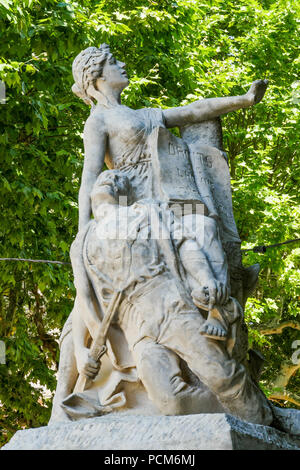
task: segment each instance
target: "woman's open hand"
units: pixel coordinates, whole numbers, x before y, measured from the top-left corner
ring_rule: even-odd
[[[259,103],[262,99],[264,95],[268,85],[268,80],[257,80],[252,83],[250,88],[246,95],[249,99],[249,102],[250,106]]]

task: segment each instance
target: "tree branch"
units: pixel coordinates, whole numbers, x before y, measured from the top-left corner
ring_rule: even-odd
[[[287,386],[290,379],[300,368],[300,357],[297,362],[298,363],[292,364],[286,361],[282,364],[278,375],[274,382],[274,388],[278,388],[283,389]]]
[[[292,403],[300,407],[300,396],[296,395],[297,394],[292,394],[286,391],[282,391],[284,392],[277,392],[269,396],[268,399],[275,402],[286,401],[287,401],[290,403]]]
[[[291,361],[286,361],[282,364],[278,375],[274,382],[273,387],[274,391],[268,398],[274,401],[282,400],[290,402],[300,407],[300,396],[294,394],[287,391],[286,388],[291,378],[300,368],[300,356],[295,364],[290,362]]]
[[[13,321],[17,307],[18,294],[16,288],[11,288],[9,292],[8,299],[8,305],[6,310],[6,314],[4,318],[4,337],[9,336],[9,333],[12,327]]]
[[[35,323],[39,337],[42,342],[44,347],[49,351],[54,362],[56,362],[57,343],[54,338],[49,335],[45,330],[43,322],[43,307],[40,302],[40,297],[37,285],[34,285],[32,292],[35,298],[36,303],[33,313]]]
[[[257,328],[257,329],[262,335],[281,334],[284,328],[285,328],[289,327],[295,329],[300,330],[300,322],[291,320],[290,321],[286,321],[280,324],[267,326],[265,325]]]

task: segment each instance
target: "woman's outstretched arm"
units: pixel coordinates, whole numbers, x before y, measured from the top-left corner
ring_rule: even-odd
[[[229,97],[203,99],[186,106],[172,108],[164,110],[163,112],[165,119],[166,127],[182,127],[182,126],[212,119],[226,113],[231,112],[243,108],[249,107],[261,101],[268,85],[268,80],[258,80],[253,82],[249,90],[245,95]]]
[[[79,192],[79,231],[84,228],[91,218],[91,205],[90,196],[93,186],[103,167],[107,141],[107,136],[102,119],[99,116],[91,115],[86,122],[84,130],[84,146],[85,156],[80,189]]]

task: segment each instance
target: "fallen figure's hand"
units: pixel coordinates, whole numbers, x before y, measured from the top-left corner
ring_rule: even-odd
[[[92,380],[96,377],[101,367],[101,362],[100,360],[96,361],[89,355],[89,349],[87,348],[82,348],[78,354],[76,356],[77,367],[79,374],[85,375],[88,378]]]
[[[195,305],[206,310],[210,310],[216,305],[223,305],[227,303],[229,296],[229,290],[223,283],[214,280],[214,281],[207,282],[207,285],[193,290],[191,294]]]

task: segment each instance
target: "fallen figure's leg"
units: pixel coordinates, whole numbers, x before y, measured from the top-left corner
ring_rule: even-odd
[[[159,339],[159,343],[178,354],[187,364],[192,371],[214,394],[227,412],[247,421],[259,424],[270,425],[273,420],[272,412],[267,400],[262,392],[252,381],[244,366],[233,359],[228,353],[223,341],[216,341],[201,335],[201,329],[204,323],[202,316],[196,313],[190,314],[170,314],[162,326],[163,332]]]
[[[224,412],[223,407],[212,392],[203,384],[194,377],[197,382],[193,383],[189,383],[183,373],[180,362],[179,356],[169,349],[149,338],[145,337],[135,345],[132,352],[135,360],[139,378],[143,384],[147,392],[149,397],[158,408],[163,415],[182,415],[204,413],[217,413]]]

